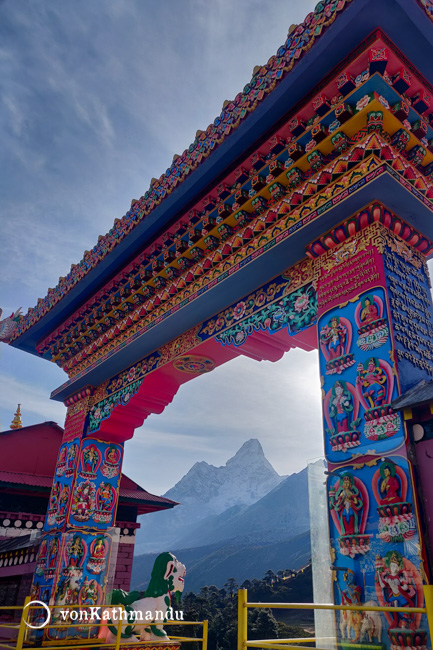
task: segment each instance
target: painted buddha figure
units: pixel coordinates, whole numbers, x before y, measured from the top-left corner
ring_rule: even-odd
[[[113,464],[113,465],[117,464],[117,463],[119,459],[119,454],[115,447],[110,447],[109,451],[108,451],[106,459],[109,464]]]
[[[76,515],[81,518],[89,518],[92,510],[92,500],[91,485],[88,481],[76,487],[76,492],[74,498],[73,511],[76,512]]]
[[[65,513],[68,502],[69,496],[69,486],[65,485],[64,485],[61,493],[58,505],[58,515],[62,517]]]
[[[376,320],[379,318],[379,312],[377,307],[372,296],[368,295],[364,299],[361,304],[362,304],[362,308],[360,316],[360,319],[364,325]]]
[[[106,552],[105,544],[104,543],[102,538],[100,536],[97,541],[93,549],[92,556],[98,558],[104,557]]]
[[[64,445],[61,450],[59,455],[58,464],[62,464],[65,463],[66,459],[66,448]]]
[[[50,498],[50,503],[49,508],[53,510],[57,508],[57,506],[60,494],[61,486],[60,482],[57,481],[53,486]]]
[[[96,585],[97,584],[95,580],[89,581],[87,578],[81,591],[82,596],[84,605],[93,606],[97,604],[98,597],[98,593]]]
[[[379,487],[381,498],[381,504],[384,505],[394,503],[401,503],[402,499],[399,495],[400,488],[400,484],[395,475],[395,466],[388,462],[383,464],[380,468],[381,479]]]

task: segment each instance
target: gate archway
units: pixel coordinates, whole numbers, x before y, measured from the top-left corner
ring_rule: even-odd
[[[419,510],[421,487],[428,498],[432,488],[414,475],[408,427],[395,401],[433,374],[433,323],[426,259],[432,252],[433,137],[428,35],[432,35],[430,3],[387,1],[380,3],[339,1],[320,3],[221,115],[171,167],[127,213],[39,304],[19,321],[10,343],[60,364],[70,378],[51,395],[68,406],[62,454],[71,461],[66,472],[58,463],[45,529],[50,562],[35,575],[34,588],[56,600],[59,583],[69,568],[67,548],[71,531],[79,531],[91,552],[94,537],[103,540],[108,553],[124,444],[150,413],[161,413],[183,383],[239,355],[275,361],[292,348],[319,349],[325,448],[328,465],[328,499],[336,601],[376,599],[381,605],[394,602],[421,605],[423,580],[429,580],[428,548],[423,544]],[[427,637],[426,621],[401,615],[388,617],[388,639],[397,646],[401,627],[413,646],[425,646]],[[98,599],[104,599],[104,570],[97,576]]]

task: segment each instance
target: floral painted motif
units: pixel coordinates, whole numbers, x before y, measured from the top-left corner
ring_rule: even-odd
[[[317,313],[317,300],[315,290],[311,283],[287,295],[281,299],[257,311],[251,316],[241,321],[217,335],[215,339],[224,345],[232,345],[241,346],[254,331],[266,331],[273,333],[285,327],[293,334],[314,323]],[[257,298],[259,302],[262,295],[260,292]]]
[[[212,371],[215,367],[215,362],[211,359],[202,356],[194,355],[185,355],[174,361],[173,366],[177,370],[191,374],[204,374]]]
[[[89,414],[89,431],[96,431],[99,427],[101,422],[109,417],[113,409],[120,404],[125,405],[129,402],[130,398],[137,393],[144,379],[144,377],[126,386],[95,405],[91,410]]]
[[[125,388],[130,384],[142,380],[147,373],[154,369],[160,356],[159,352],[153,354],[138,362],[126,371],[118,374],[110,380],[106,388],[106,393],[109,395],[115,392],[117,392]]]

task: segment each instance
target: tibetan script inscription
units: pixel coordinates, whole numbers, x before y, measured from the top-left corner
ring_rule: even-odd
[[[386,248],[384,252],[384,260],[393,324],[395,344],[403,391],[427,375],[433,375],[433,320],[432,303],[428,278],[423,267],[417,268],[395,253]]]
[[[369,286],[380,284],[381,276],[379,269],[380,267],[376,262],[376,251],[372,248],[366,248],[353,256],[346,259],[328,270],[322,269],[321,271],[322,275],[319,280],[318,305],[320,311],[339,303],[345,299],[349,299]]]

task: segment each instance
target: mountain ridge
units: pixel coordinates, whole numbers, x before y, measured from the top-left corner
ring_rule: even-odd
[[[167,491],[164,496],[180,503],[175,509],[140,517],[141,529],[137,530],[136,543],[136,554],[157,551],[164,547],[179,547],[178,541],[187,535],[191,529],[207,518],[220,515],[233,507],[253,505],[277,486],[286,478],[278,474],[266,458],[259,440],[251,439],[244,443],[236,453],[222,466],[216,467],[204,461],[197,461],[179,482]]]
[[[183,548],[190,548],[216,542],[221,543],[225,541],[243,538],[244,542],[255,543],[273,542],[286,540],[309,529],[309,507],[308,498],[307,467],[300,471],[285,478],[272,490],[256,502],[248,506],[235,506],[217,515],[212,515],[207,517],[194,526],[190,527],[188,533],[179,539],[179,546]]]

